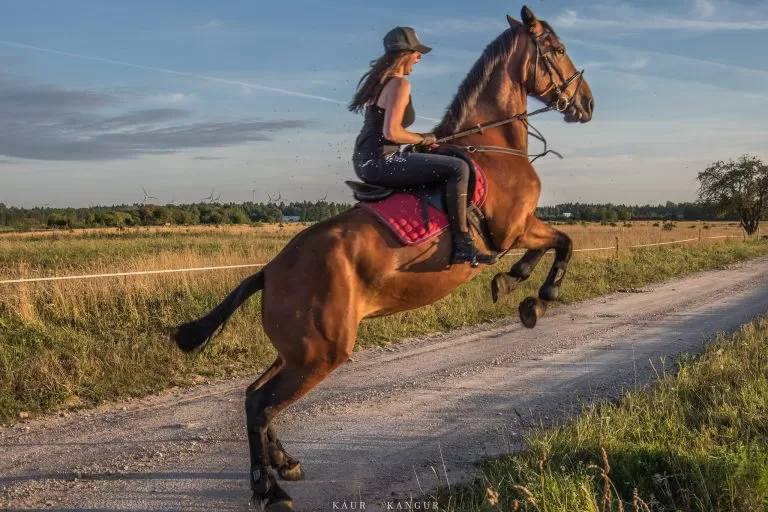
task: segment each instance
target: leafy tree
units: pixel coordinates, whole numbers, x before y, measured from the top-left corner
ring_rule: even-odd
[[[632,220],[633,215],[631,209],[623,205],[618,207],[617,216],[619,221],[627,221]]]
[[[47,224],[49,227],[60,228],[66,228],[71,227],[72,222],[70,218],[64,215],[57,213],[53,213],[48,217]]]
[[[768,214],[768,166],[756,157],[745,153],[736,161],[731,160],[727,162],[719,161],[713,163],[703,171],[698,174],[700,188],[698,193],[700,201],[714,207],[720,215],[734,214],[738,216],[742,226],[749,236],[755,233],[759,225],[759,221]]]
[[[157,225],[163,225],[172,221],[172,213],[167,207],[161,206],[156,206],[153,211],[151,220],[149,220],[152,224]]]

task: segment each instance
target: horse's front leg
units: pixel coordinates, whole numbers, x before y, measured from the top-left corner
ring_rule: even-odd
[[[493,302],[497,302],[500,298],[512,292],[522,282],[528,279],[545,253],[547,249],[537,249],[535,250],[529,250],[514,264],[509,272],[502,272],[497,274],[493,279],[491,283],[491,287]]]
[[[572,254],[572,242],[569,236],[553,228],[533,216],[527,224],[527,228],[519,240],[519,245],[529,250],[513,267],[509,274],[500,274],[493,279],[498,293],[500,283],[516,285],[529,277],[536,265],[547,250],[555,248],[555,259],[548,275],[540,289],[537,297],[528,297],[521,304],[519,309],[521,321],[525,326],[531,328],[535,326],[538,319],[546,312],[546,301],[555,301],[559,296],[559,290]]]

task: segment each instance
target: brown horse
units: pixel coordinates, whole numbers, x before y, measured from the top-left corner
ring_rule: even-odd
[[[368,212],[355,208],[312,226],[297,235],[263,270],[243,281],[225,300],[202,319],[179,326],[171,336],[182,350],[191,351],[204,346],[223,323],[251,295],[263,289],[262,312],[264,329],[280,356],[247,390],[245,401],[250,452],[253,499],[270,510],[291,509],[291,499],[278,485],[270,467],[288,481],[303,477],[299,462],[285,452],[270,423],[274,416],[316,386],[352,355],[359,323],[366,317],[380,316],[417,308],[437,301],[477,275],[480,270],[467,264],[449,266],[451,245],[448,233],[426,248],[404,246]],[[510,26],[487,47],[460,87],[436,132],[441,138],[461,130],[526,112],[528,94],[558,109],[568,122],[587,122],[592,118],[593,100],[590,89],[565,52],[565,48],[548,24],[537,19],[527,7],[522,8],[522,23],[507,16]],[[492,290],[495,301],[528,277],[547,250],[556,249],[555,260],[537,299],[529,296],[520,306],[521,320],[531,328],[545,311],[546,302],[556,299],[573,248],[570,238],[534,217],[542,185],[527,157],[527,125],[523,115],[518,120],[457,139],[462,145],[493,146],[519,150],[517,154],[497,150],[476,155],[488,178],[488,195],[481,212],[485,215],[493,248],[482,242],[485,251],[501,251],[518,246],[528,250],[509,272],[496,275]]]

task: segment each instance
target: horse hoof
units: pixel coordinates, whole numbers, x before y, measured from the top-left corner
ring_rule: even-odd
[[[493,277],[491,284],[492,297],[494,304],[502,297],[512,292],[516,288],[521,279],[512,277],[508,274],[504,273],[500,273]]]
[[[278,501],[271,501],[267,503],[264,509],[265,512],[285,512],[294,510],[292,500],[289,499],[285,500],[286,499]]]
[[[300,462],[296,461],[294,464],[290,465],[287,464],[279,468],[278,469],[278,473],[282,479],[289,481],[297,481],[303,479],[304,475]]]
[[[559,296],[559,288],[555,286],[545,285],[539,291],[539,296],[542,300],[551,302],[557,300]]]
[[[533,328],[536,326],[537,320],[545,314],[546,310],[546,303],[540,299],[533,297],[528,297],[519,305],[519,311],[521,323],[528,328]]]

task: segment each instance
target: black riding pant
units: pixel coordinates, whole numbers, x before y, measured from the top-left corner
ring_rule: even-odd
[[[377,159],[363,160],[353,159],[355,172],[362,181],[372,184],[390,187],[404,187],[441,182],[447,183],[446,196],[448,215],[454,232],[467,232],[467,193],[470,169],[464,160],[453,156],[419,153],[401,153],[397,152]]]

